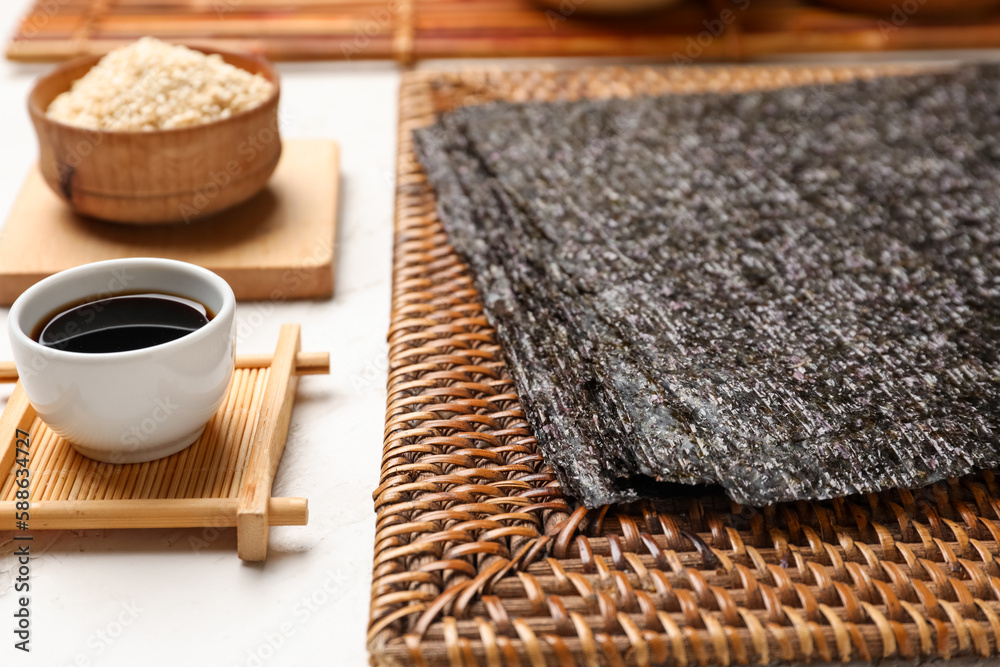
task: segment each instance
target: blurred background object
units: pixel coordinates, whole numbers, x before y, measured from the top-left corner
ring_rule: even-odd
[[[678,4],[684,0],[536,0],[543,6],[555,11],[563,11],[571,7],[582,15],[597,15],[602,16],[625,15],[661,10]]]
[[[19,61],[54,61],[82,55],[102,54],[147,33],[170,42],[261,53],[272,60],[331,60],[344,61],[392,59],[407,65],[427,59],[498,57],[645,57],[680,64],[742,61],[794,54],[869,53],[924,50],[994,48],[1000,46],[1000,0],[488,0],[363,0],[297,3],[269,0],[173,0],[166,2],[79,0],[64,3],[36,0],[7,45],[7,58]]]
[[[893,12],[901,12],[905,15],[915,15],[919,13],[926,16],[932,15],[939,18],[959,18],[982,15],[996,9],[1000,4],[999,0],[911,0],[915,5],[915,9],[908,11],[911,3],[904,3],[899,0],[816,0],[821,4],[844,10],[879,15],[891,16]]]

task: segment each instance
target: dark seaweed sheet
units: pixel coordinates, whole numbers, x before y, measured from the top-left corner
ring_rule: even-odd
[[[820,499],[899,486],[913,487],[999,464],[1000,374],[996,350],[1000,320],[1000,66],[968,66],[952,72],[743,94],[678,95],[564,103],[497,104],[459,109],[417,134],[418,153],[437,192],[439,211],[454,247],[469,262],[543,453],[557,471],[564,490],[590,506],[637,498],[642,477],[689,484],[720,483],[740,503],[759,505],[796,499]]]

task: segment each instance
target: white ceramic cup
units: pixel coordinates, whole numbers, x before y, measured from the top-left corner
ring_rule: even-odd
[[[14,359],[25,394],[41,419],[56,433],[70,441],[81,454],[104,462],[136,463],[174,454],[196,441],[224,399],[235,365],[235,296],[227,282],[209,270],[187,263],[159,258],[132,258],[102,261],[70,269],[45,278],[25,291],[10,308],[8,327]],[[118,295],[163,292],[200,302],[216,314],[206,325],[178,339],[142,349],[107,353],[79,353],[45,347],[31,338],[33,331],[67,305]]]

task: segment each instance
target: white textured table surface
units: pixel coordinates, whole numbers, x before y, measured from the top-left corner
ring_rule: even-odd
[[[31,654],[13,649],[16,569],[11,533],[0,532],[0,662],[1,666],[180,665],[226,667],[337,665],[366,665],[365,641],[374,527],[371,493],[377,484],[385,405],[385,339],[389,315],[392,191],[398,70],[393,63],[314,63],[280,65],[282,131],[285,137],[335,139],[342,149],[339,263],[333,300],[282,303],[263,311],[258,303],[240,304],[240,352],[271,352],[282,322],[302,323],[303,350],[331,351],[332,375],[302,378],[288,442],[275,483],[274,495],[307,497],[310,504],[309,526],[272,529],[270,555],[265,564],[245,565],[236,556],[235,530],[34,531],[31,565]],[[23,66],[0,60],[0,220],[4,220],[38,149],[24,104],[32,81],[51,65]],[[0,37],[7,38],[28,1],[0,2]],[[0,309],[0,359],[10,359],[5,309]],[[6,400],[11,386],[0,384],[0,402]]]

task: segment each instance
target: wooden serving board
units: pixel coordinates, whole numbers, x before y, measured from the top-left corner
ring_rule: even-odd
[[[562,0],[551,10],[532,0],[235,0],[37,0],[8,44],[7,58],[22,61],[59,60],[79,55],[104,53],[148,34],[172,41],[259,52],[274,60],[348,60],[393,58],[406,63],[429,58],[519,56],[645,56],[677,61],[741,60],[776,54],[920,49],[985,48],[1000,45],[1000,13],[944,19],[924,11],[906,11],[923,3],[895,3],[904,9],[873,13],[840,11],[803,0],[688,0],[654,14],[622,18],[586,17],[586,0]]]
[[[9,306],[26,288],[48,275],[82,264],[112,258],[150,256],[170,258],[195,263],[216,272],[229,282],[239,300],[278,300],[325,297],[333,294],[338,201],[339,153],[337,144],[327,140],[285,140],[281,160],[267,188],[250,200],[211,218],[186,224],[146,226],[109,223],[75,215],[48,187],[36,166],[32,168],[0,234],[0,305]]]

